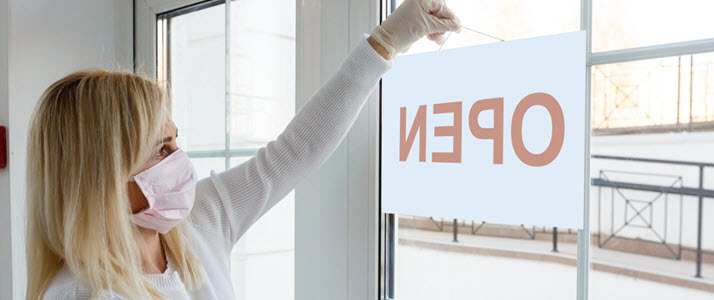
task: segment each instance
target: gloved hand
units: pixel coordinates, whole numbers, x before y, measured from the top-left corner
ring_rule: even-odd
[[[458,31],[460,28],[460,21],[455,15],[446,5],[443,0],[405,0],[391,15],[372,31],[371,37],[385,48],[390,53],[390,57],[394,56],[398,53],[406,52],[411,46],[415,42],[425,35],[431,40],[441,45],[444,41],[444,33],[448,31]]]

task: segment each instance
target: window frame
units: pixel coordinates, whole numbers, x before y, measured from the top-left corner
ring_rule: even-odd
[[[378,282],[379,262],[378,254],[379,232],[378,223],[379,209],[378,202],[379,92],[374,90],[345,139],[320,170],[312,174],[296,188],[296,227],[295,298],[299,300],[316,299],[378,299]],[[334,72],[349,52],[360,41],[362,33],[368,33],[379,23],[380,0],[325,0],[303,1],[297,0],[297,107],[301,106]]]
[[[194,12],[223,4],[226,4],[225,27],[225,81],[225,105],[224,128],[225,132],[224,146],[223,150],[214,149],[216,150],[185,151],[190,158],[224,158],[224,170],[230,169],[230,158],[243,157],[251,157],[256,155],[258,149],[231,149],[231,126],[227,125],[231,123],[230,68],[230,32],[231,28],[230,11],[230,1],[220,0],[207,0],[191,4],[164,12],[156,14],[157,23],[156,28],[156,43],[157,47],[156,54],[156,79],[159,81],[166,81],[170,82],[171,69],[170,68],[171,50],[169,46],[169,37],[171,26],[169,19]],[[165,58],[163,62],[159,57]]]

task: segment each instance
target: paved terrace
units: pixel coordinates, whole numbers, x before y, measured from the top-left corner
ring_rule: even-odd
[[[453,233],[451,224],[445,222],[443,231],[416,227],[425,223],[418,224],[408,218],[400,218],[398,237],[400,246],[415,247],[440,251],[483,256],[491,256],[539,261],[576,266],[576,253],[575,234],[559,233],[558,253],[552,252],[553,246],[552,239],[513,238],[519,235],[528,237],[522,229],[509,229],[508,237],[504,237],[504,230],[496,231],[479,231],[479,233],[491,234],[495,232],[499,236],[471,235],[470,226],[460,226],[457,243],[453,243]],[[702,278],[694,278],[695,264],[685,253],[682,260],[617,250],[598,248],[594,237],[591,249],[592,270],[610,273],[648,281],[711,293],[714,300],[714,266],[712,255],[707,255],[702,266]],[[551,233],[536,233],[541,237],[553,236]]]

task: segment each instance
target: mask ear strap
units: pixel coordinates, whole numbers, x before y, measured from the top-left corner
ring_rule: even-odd
[[[128,181],[131,182],[135,182],[134,177],[133,175],[129,177]]]

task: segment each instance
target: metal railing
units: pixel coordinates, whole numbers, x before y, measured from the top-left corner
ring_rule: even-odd
[[[592,178],[591,183],[592,187],[651,192],[659,193],[653,200],[645,201],[644,206],[652,208],[653,202],[657,201],[661,196],[671,194],[681,196],[692,196],[698,198],[697,219],[696,270],[695,277],[701,278],[702,248],[703,198],[714,198],[714,190],[704,189],[704,168],[714,168],[714,163],[709,163],[685,161],[656,159],[601,155],[591,155],[592,159],[610,160],[683,166],[698,168],[698,187],[687,187],[683,185],[682,176],[676,176],[675,184],[663,185],[646,184],[626,181],[613,181],[606,177]],[[655,230],[652,224],[652,216],[650,220],[645,222],[645,226],[641,227],[652,231],[657,238],[656,242],[665,246],[675,259],[680,259],[682,254],[681,239],[681,226],[682,219],[680,215],[678,252],[674,250],[667,244],[666,227],[664,236]],[[636,214],[628,220],[625,213],[625,226],[637,227],[630,222],[637,217],[642,217],[644,207],[637,208],[627,201]],[[612,232],[605,242],[600,241],[601,233],[598,229],[598,246],[602,247],[612,238],[617,237],[617,233],[623,228],[622,226]],[[552,233],[553,252],[558,252],[558,228],[554,227]],[[453,236],[453,242],[458,242],[458,220],[454,219],[452,224]],[[442,218],[438,223],[434,218],[429,218],[439,231],[444,231],[444,223]],[[471,234],[475,235],[486,222],[477,225],[472,220],[471,225]],[[536,230],[530,231],[523,224],[519,227],[528,234],[527,238],[534,239]],[[641,200],[628,199],[632,202],[644,202]],[[682,207],[680,203],[680,214]]]
[[[714,111],[707,108],[712,95],[709,91],[713,85],[708,79],[714,67],[710,57],[691,54],[666,57],[651,61],[639,61],[623,60],[627,64],[609,63],[593,67],[593,80],[592,95],[594,102],[592,113],[593,121],[592,127],[594,135],[605,135],[629,133],[658,132],[671,132],[709,130],[714,126]],[[661,83],[656,79],[666,75],[676,75],[677,80],[669,83]],[[676,93],[676,99],[669,96]]]
[[[592,155],[592,159],[599,159],[669,165],[686,166],[698,168],[698,187],[689,187],[683,186],[681,176],[677,182],[679,186],[675,184],[667,185],[657,185],[620,181],[614,181],[602,176],[590,179],[592,186],[601,187],[606,187],[616,190],[628,190],[654,192],[660,193],[655,199],[645,203],[645,208],[638,209],[633,206],[635,212],[635,216],[628,220],[625,214],[626,222],[617,231],[628,225],[630,221],[635,218],[640,217],[644,220],[641,215],[642,211],[648,206],[651,208],[653,203],[662,195],[672,194],[682,196],[693,196],[698,198],[697,219],[696,271],[695,277],[701,278],[702,248],[703,198],[714,198],[714,190],[709,190],[704,188],[704,168],[714,168],[714,163],[709,163],[685,161],[641,158],[603,155]],[[652,226],[652,218],[649,222],[645,221],[646,227],[653,231],[659,239],[658,242],[664,244],[677,259],[681,257],[681,232],[680,235],[680,248],[679,253],[675,253],[666,243],[666,235],[664,238],[657,233]],[[618,232],[612,232],[610,238],[615,236]],[[599,247],[603,245],[608,241],[606,239],[605,243],[599,243]],[[628,199],[626,199],[627,205],[631,205]],[[680,233],[681,231],[681,217],[680,219]]]
[[[682,258],[682,203],[684,196],[697,197],[696,266],[695,278],[702,278],[702,269],[703,251],[702,246],[703,226],[703,202],[705,198],[714,198],[714,190],[704,188],[704,174],[705,168],[714,168],[714,163],[629,157],[604,155],[592,155],[591,159],[607,160],[690,167],[698,169],[698,187],[692,187],[684,186],[683,176],[669,176],[675,179],[672,184],[660,185],[634,182],[630,180],[624,181],[611,180],[600,171],[601,177],[591,179],[591,187],[598,187],[598,207],[600,207],[600,188],[612,188],[613,194],[616,189],[625,201],[625,209],[631,208],[635,215],[628,219],[627,209],[624,213],[625,224],[611,231],[605,241],[601,241],[602,229],[599,221],[597,235],[598,247],[602,247],[610,240],[616,237],[620,230],[628,226],[641,228],[649,231],[656,237],[655,244],[662,244],[677,261]],[[667,235],[667,204],[665,204],[665,228],[663,233],[655,230],[653,223],[652,209],[654,202],[665,196],[665,203],[669,194],[679,196],[679,236],[678,247],[676,251],[668,244]],[[512,230],[524,231],[527,235],[520,238],[535,239],[536,225],[530,230],[524,225],[501,225],[489,223],[487,227],[496,226],[507,227]],[[640,199],[628,197],[618,190],[626,190],[657,193],[653,199],[644,201]],[[471,220],[470,229],[472,235],[482,235],[507,237],[502,235],[496,235],[478,232],[488,223]],[[467,226],[467,220],[461,220],[463,224],[459,225],[459,219],[452,219],[453,242],[459,243],[458,237],[459,227],[463,228]],[[429,216],[428,221],[439,231],[445,231],[446,227],[443,218],[436,219]],[[552,252],[558,252],[558,227],[552,227]],[[614,171],[626,174],[650,175],[663,177],[667,175],[627,171]],[[643,217],[643,212],[648,206],[650,210],[649,221]],[[643,219],[644,225],[636,224],[632,221],[636,218]],[[644,206],[636,207],[631,203],[639,203]],[[598,220],[600,220],[600,209],[598,209]],[[388,214],[393,222],[394,216]],[[546,233],[545,226],[541,232]],[[635,239],[635,241],[647,241],[640,239]],[[519,238],[514,236],[510,238]]]
[[[592,179],[601,183],[597,185],[598,193],[597,200],[598,228],[597,239],[598,247],[603,248],[609,241],[616,239],[621,231],[632,228],[638,228],[655,236],[655,242],[663,246],[677,260],[681,259],[682,251],[683,195],[679,194],[674,204],[678,206],[678,241],[677,250],[673,249],[668,241],[669,217],[671,204],[670,193],[666,191],[655,191],[651,189],[643,190],[642,184],[628,183],[628,185],[638,185],[637,191],[653,192],[655,196],[648,199],[641,196],[635,197],[624,192],[623,185],[619,182],[610,180],[610,175],[652,176],[655,181],[658,179],[673,180],[665,186],[669,188],[677,186],[681,188],[683,184],[683,176],[657,174],[641,172],[606,170],[601,169],[597,178]],[[603,205],[602,194],[602,187],[609,187],[611,192],[610,201],[610,233],[602,242],[603,229],[602,210]],[[618,197],[624,200],[623,205],[624,211],[622,224],[618,224],[615,230],[615,202]],[[663,203],[662,231],[658,230],[655,214],[655,206],[659,203]],[[633,216],[629,217],[629,210],[634,212]],[[649,209],[649,215],[644,213]]]

